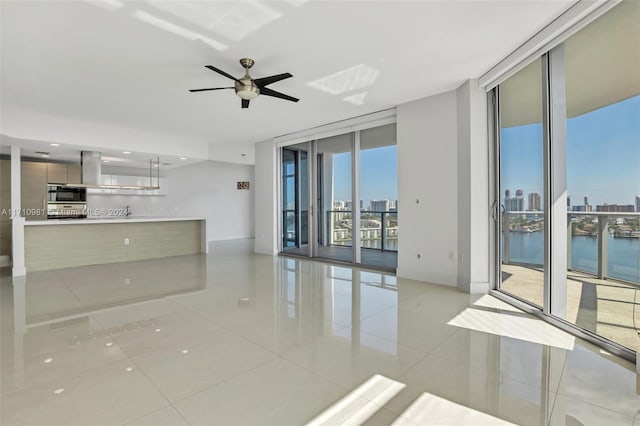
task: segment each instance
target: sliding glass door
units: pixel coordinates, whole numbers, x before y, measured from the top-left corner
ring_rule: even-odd
[[[500,117],[499,140],[499,188],[502,225],[500,239],[502,248],[499,254],[501,270],[499,276],[501,289],[539,308],[543,307],[545,224],[544,197],[544,184],[542,102],[542,69],[541,60],[537,59],[500,86],[499,93]]]
[[[310,204],[309,185],[309,143],[302,143],[282,149],[282,222],[282,251],[303,255],[309,255],[309,208]]]
[[[397,176],[396,124],[390,124],[360,131],[360,158],[359,173],[361,208],[360,215],[360,224],[361,234],[359,250],[361,263],[365,265],[381,266],[386,268],[395,269],[397,265],[398,229]]]
[[[499,264],[498,287],[500,291],[516,298],[562,325],[606,346],[608,350],[631,359],[640,348],[640,196],[640,26],[640,2],[621,3],[503,82],[495,89],[497,125],[496,146],[501,213],[497,239]]]
[[[353,259],[353,202],[352,192],[353,132],[317,140],[318,170],[321,178],[317,179],[317,191],[320,207],[316,225],[317,229],[318,242],[317,257],[351,263]]]
[[[282,252],[320,258],[347,263],[360,264],[379,269],[394,271],[397,263],[398,230],[397,199],[396,130],[395,123],[319,139],[305,143],[283,147],[281,151],[282,179],[281,191],[282,209]]]

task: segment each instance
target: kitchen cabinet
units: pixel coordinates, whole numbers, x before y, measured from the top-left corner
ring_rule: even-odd
[[[21,162],[21,209],[26,220],[45,220],[47,217],[47,208],[46,204],[47,192],[47,186],[48,164],[39,162]]]
[[[81,182],[81,166],[78,164],[68,164],[67,167],[67,183],[70,184],[80,184]]]
[[[59,184],[81,184],[81,166],[77,164],[47,163],[47,179],[48,183]]]
[[[63,184],[67,184],[67,164],[55,163],[47,163],[47,179],[48,183]]]

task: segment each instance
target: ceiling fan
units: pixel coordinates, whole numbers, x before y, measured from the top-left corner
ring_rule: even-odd
[[[273,83],[292,77],[291,73],[286,73],[255,79],[251,78],[249,74],[249,70],[254,64],[254,60],[249,58],[242,58],[239,62],[245,69],[245,75],[240,78],[236,78],[229,74],[211,65],[206,65],[205,67],[226,77],[234,81],[235,85],[231,87],[224,87],[197,89],[191,89],[190,92],[195,92],[230,89],[234,89],[236,94],[241,98],[241,104],[242,108],[248,108],[250,100],[255,98],[260,94],[287,100],[298,103],[299,99],[293,97],[268,88],[266,86]]]

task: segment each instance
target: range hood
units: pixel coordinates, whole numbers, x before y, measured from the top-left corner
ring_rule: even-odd
[[[159,183],[160,179],[159,172],[159,158],[155,161],[150,159],[149,168],[149,186],[125,185],[109,185],[101,184],[101,177],[102,173],[101,168],[102,162],[101,157],[101,153],[96,151],[81,151],[81,184],[67,184],[66,187],[78,187],[91,188],[114,189],[143,190],[155,190],[160,188]],[[154,167],[156,170],[156,175],[154,176],[153,171]]]

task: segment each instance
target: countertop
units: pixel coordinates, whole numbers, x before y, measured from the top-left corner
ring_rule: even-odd
[[[52,225],[56,226],[65,225],[88,225],[92,224],[133,223],[156,222],[175,221],[186,221],[205,220],[204,218],[198,217],[172,217],[131,216],[127,217],[93,217],[82,219],[55,219],[31,221],[25,221],[24,226],[35,226]]]

